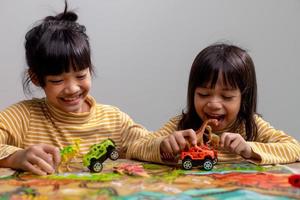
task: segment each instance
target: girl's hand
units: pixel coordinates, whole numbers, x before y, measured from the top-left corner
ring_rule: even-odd
[[[229,149],[229,151],[237,154],[240,155],[245,158],[249,158],[252,157],[253,152],[250,146],[240,134],[234,133],[224,132],[221,136],[220,143],[221,147],[228,149]]]
[[[191,129],[186,129],[188,130],[177,131],[171,134],[163,140],[161,144],[160,145],[160,150],[162,155],[166,154],[173,155],[173,156],[179,153],[188,145],[189,145],[188,142],[189,141],[192,145],[196,145],[197,141],[196,135],[195,131]],[[187,140],[185,139],[188,139],[188,141]]]
[[[60,153],[58,148],[51,145],[41,144],[37,144],[39,145],[34,145],[27,148],[28,149],[20,150],[11,155],[9,159],[11,164],[11,168],[20,169],[31,172],[38,175],[45,175],[49,174],[54,173],[56,168],[60,162]]]

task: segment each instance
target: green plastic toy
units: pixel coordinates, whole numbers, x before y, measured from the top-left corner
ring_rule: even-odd
[[[91,172],[95,172],[97,173],[102,171],[103,165],[102,163],[108,158],[110,158],[112,160],[116,160],[119,158],[119,154],[117,150],[116,151],[116,146],[113,140],[109,139],[107,139],[101,142],[102,143],[92,145],[90,148],[89,152],[83,156],[83,165],[87,167]]]
[[[64,172],[63,167],[65,167],[67,171],[70,171],[70,167],[69,166],[72,159],[81,155],[80,152],[80,139],[76,139],[72,145],[69,145],[60,150],[61,160],[61,162],[58,168],[59,173],[60,172]]]

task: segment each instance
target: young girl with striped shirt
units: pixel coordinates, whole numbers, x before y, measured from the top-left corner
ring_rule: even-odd
[[[257,88],[255,68],[252,59],[246,51],[236,46],[227,44],[214,44],[204,49],[198,54],[193,63],[190,72],[187,96],[187,108],[182,114],[173,118],[154,134],[147,136],[136,141],[128,154],[131,158],[144,159],[162,163],[169,159],[176,161],[176,155],[186,148],[187,143],[196,144],[197,142],[196,132],[205,120],[212,119],[218,120],[216,124],[211,124],[212,132],[218,135],[220,139],[219,147],[217,148],[219,161],[233,162],[247,160],[259,164],[291,163],[300,160],[300,146],[297,140],[280,130],[275,129],[259,115],[256,113],[257,97]],[[142,152],[152,152],[145,154]],[[136,155],[135,152],[141,152]]]
[[[141,126],[137,124],[126,114],[122,112],[117,108],[109,105],[98,104],[89,93],[91,86],[91,76],[94,70],[91,62],[89,41],[84,26],[77,23],[77,14],[67,11],[67,3],[64,12],[55,16],[48,16],[42,22],[31,29],[26,35],[25,40],[26,60],[29,67],[25,76],[23,85],[24,91],[30,92],[30,82],[44,90],[45,98],[21,101],[3,110],[0,114],[0,167],[6,167],[28,171],[40,175],[54,173],[61,159],[59,149],[71,144],[80,138],[80,153],[84,154],[88,152],[90,146],[109,138],[114,141],[121,154],[125,154],[133,141],[150,133]]]

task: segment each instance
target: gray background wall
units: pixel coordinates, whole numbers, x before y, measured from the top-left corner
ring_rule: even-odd
[[[161,126],[171,117],[181,112],[186,102],[186,90],[189,70],[192,62],[197,53],[211,43],[223,41],[227,41],[248,49],[256,65],[259,90],[258,111],[275,127],[283,130],[300,140],[299,106],[300,98],[299,90],[300,76],[299,60],[300,56],[300,0],[294,0],[195,0],[69,0],[70,8],[75,9],[79,16],[79,22],[85,24],[90,38],[92,50],[92,58],[97,70],[97,75],[94,79],[92,93],[99,102],[117,106],[127,113],[137,122],[142,124],[151,130],[156,130]],[[24,35],[37,20],[62,11],[64,5],[62,0],[0,0],[0,7],[0,92],[1,96],[0,110],[25,98],[21,84],[21,75],[25,68],[24,49]],[[36,96],[42,95],[37,92]]]

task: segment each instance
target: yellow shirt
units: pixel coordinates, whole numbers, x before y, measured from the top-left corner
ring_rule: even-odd
[[[146,136],[149,132],[144,128],[136,123],[126,114],[122,112],[117,108],[109,105],[97,104],[90,95],[87,100],[91,107],[90,112],[80,113],[70,113],[64,112],[52,106],[45,98],[28,100],[22,101],[7,108],[0,113],[0,159],[7,157],[17,150],[26,148],[32,145],[41,143],[53,145],[62,148],[73,143],[77,139],[81,139],[80,150],[82,154],[86,154],[90,146],[108,138],[114,140],[121,154],[125,154],[131,143],[139,138]]]
[[[292,137],[284,133],[283,131],[274,129],[269,123],[265,121],[259,116],[255,115],[255,122],[258,128],[258,133],[257,137],[255,141],[248,141],[248,143],[251,147],[254,152],[258,154],[262,159],[258,161],[249,159],[247,160],[259,164],[269,164],[288,163],[295,162],[300,160],[300,145],[298,141]],[[160,144],[165,137],[177,130],[177,126],[182,116],[178,116],[173,118],[167,123],[159,130],[147,136],[136,141],[127,152],[127,157],[130,158],[149,161],[163,163],[160,153]],[[241,156],[231,153],[223,149],[218,149],[218,160],[221,162],[229,162],[245,160]],[[241,128],[235,131],[240,134],[245,138],[245,128]]]

